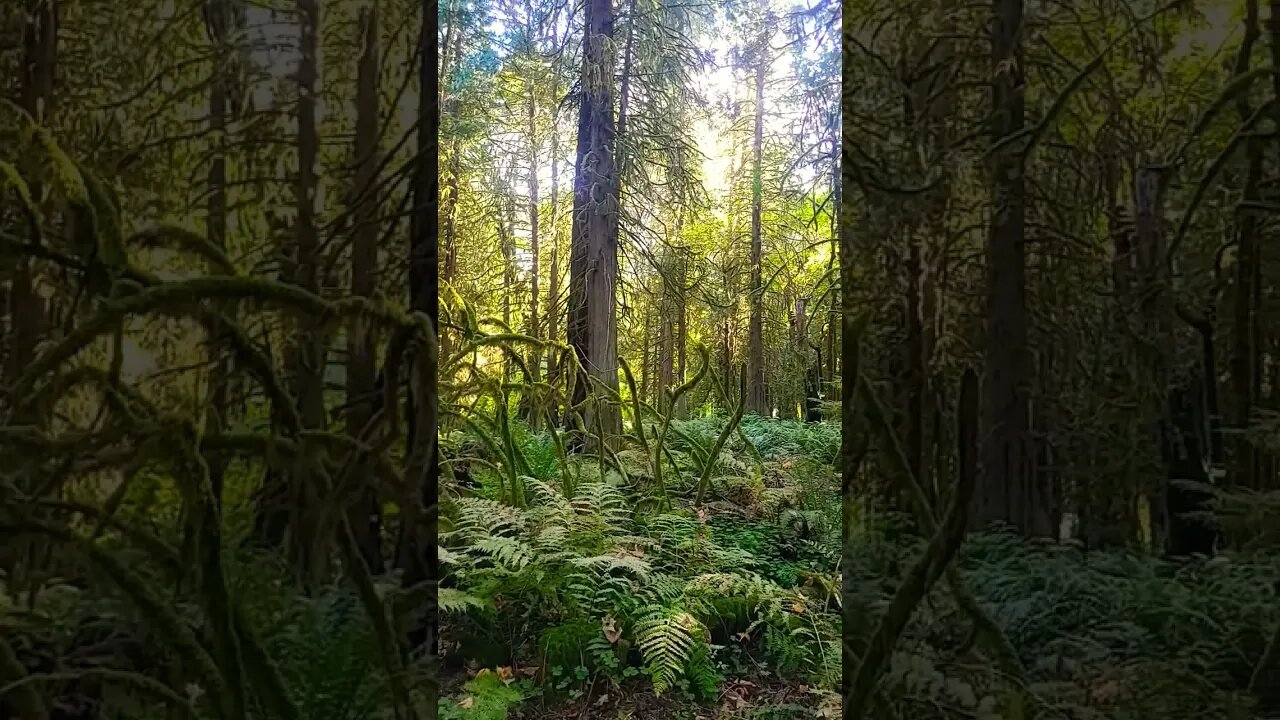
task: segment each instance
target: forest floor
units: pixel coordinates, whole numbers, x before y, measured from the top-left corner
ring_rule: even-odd
[[[695,510],[693,492],[724,419],[710,418],[682,422],[669,446],[680,474],[663,482],[673,502],[669,511],[654,501],[656,484],[641,453],[619,453],[623,474],[607,471],[604,486],[581,485],[567,504],[552,486],[531,479],[524,509],[499,509],[497,476],[472,470],[478,488],[443,512],[442,544],[450,558],[441,595],[446,682],[440,717],[447,719],[564,718],[713,720],[835,717],[841,712],[839,636],[846,617],[852,638],[867,638],[926,543],[901,516],[856,517],[847,557],[839,567],[841,516],[835,462],[840,444],[838,426],[747,418],[725,446],[711,471],[712,500]],[[1223,552],[1213,559],[1164,559],[1142,549],[1084,550],[1071,543],[1029,542],[1007,532],[971,534],[956,559],[963,584],[1015,653],[1020,680],[997,662],[992,639],[974,634],[974,619],[943,582],[919,604],[887,663],[870,716],[887,720],[1003,720],[1023,717],[1032,702],[1047,716],[1072,720],[1257,719],[1278,704],[1280,666],[1257,669],[1280,618],[1280,556],[1274,546]],[[555,466],[545,435],[512,432],[532,474],[555,481]],[[840,570],[855,591],[840,599]]]
[[[473,464],[466,470],[474,487],[443,506],[442,545],[449,559],[442,595],[443,718],[544,718],[673,719],[838,717],[839,608],[840,497],[834,466],[840,443],[837,425],[746,419],[726,443],[707,475],[711,490],[703,507],[694,508],[696,487],[725,420],[710,418],[676,422],[666,445],[677,470],[657,483],[644,453],[624,450],[598,487],[586,481],[599,467],[583,468],[583,481],[567,505],[549,435],[518,430],[512,434],[531,472],[526,505],[503,522],[468,530],[468,506],[500,515],[493,502],[511,486],[500,486],[497,474]],[[447,454],[467,454],[468,439],[458,436]],[[538,540],[552,536],[558,556]],[[619,592],[595,591],[616,582]],[[671,498],[667,508],[659,487]]]

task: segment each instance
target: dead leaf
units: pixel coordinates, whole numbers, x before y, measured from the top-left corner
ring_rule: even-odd
[[[505,667],[497,667],[496,673],[500,680],[507,684],[508,684],[514,680],[514,674],[511,668],[503,666]]]
[[[472,709],[475,703],[475,699],[471,696],[467,696],[458,703],[461,708],[466,709]]]
[[[602,622],[602,629],[607,640],[612,644],[617,642],[620,638],[622,633],[620,628],[618,628],[616,620],[610,616],[606,616]]]
[[[602,694],[594,703],[595,706],[600,706],[605,704],[609,699],[609,694]]]
[[[805,610],[804,604],[798,601],[791,606],[792,611],[798,614],[803,614]]]

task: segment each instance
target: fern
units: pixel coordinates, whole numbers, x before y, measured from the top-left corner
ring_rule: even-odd
[[[704,636],[705,628],[691,614],[678,610],[662,609],[640,620],[636,626],[637,640],[646,663],[646,670],[652,680],[655,693],[660,694],[669,688],[683,676],[699,645],[705,644]]]
[[[473,543],[470,548],[477,553],[487,556],[498,565],[508,570],[517,571],[529,565],[536,558],[536,552],[529,546],[517,540],[499,536],[480,538]]]
[[[439,588],[437,604],[441,613],[461,613],[472,608],[481,608],[485,607],[485,602],[479,598],[454,588]]]

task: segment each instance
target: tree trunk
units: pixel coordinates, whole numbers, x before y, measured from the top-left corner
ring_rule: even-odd
[[[559,252],[560,245],[559,182],[559,126],[560,92],[558,82],[561,54],[557,54],[552,62],[552,69],[550,141],[551,169],[550,220],[552,243],[550,263],[550,275],[547,290],[546,314],[548,327],[546,338],[560,339],[560,323],[562,310],[560,303],[560,275]],[[559,352],[548,356],[548,376],[553,387],[558,387],[560,381]],[[547,404],[548,423],[553,427],[559,423],[559,401],[553,399]],[[554,25],[550,30],[550,42],[553,47],[559,47],[559,42]]]
[[[407,421],[405,491],[400,500],[400,522],[395,565],[403,570],[402,583],[406,588],[434,582],[439,578],[436,535],[438,477],[436,377],[429,377],[418,383],[410,382],[407,400]],[[410,310],[429,315],[440,343],[445,335],[438,330],[438,256],[437,171],[438,115],[430,90],[438,85],[435,74],[437,53],[435,3],[423,4],[423,15],[420,22],[419,109],[420,122],[417,134],[417,152],[413,177],[414,212],[411,216],[408,281]],[[426,593],[431,601],[409,620],[409,643],[411,647],[426,647],[433,657],[435,653],[436,593]]]
[[[587,375],[617,391],[616,289],[618,270],[617,225],[618,221],[617,177],[614,165],[613,66],[612,43],[614,32],[613,8],[609,0],[586,0],[584,19],[584,43],[575,174],[568,313],[568,344],[573,347]],[[583,408],[584,431],[601,433],[607,438],[621,431],[617,408],[604,401]],[[589,382],[585,376],[575,383],[574,406],[586,400]]]
[[[552,176],[551,195],[551,228],[552,242],[546,312],[548,327],[547,337],[553,339],[560,338],[560,321],[562,314],[560,299],[560,274],[559,251],[560,246],[559,217],[559,184],[558,180],[559,168],[558,114],[552,121],[551,140],[551,172]],[[553,353],[548,359],[548,376],[556,387],[560,379],[559,355]],[[549,423],[553,426],[557,424],[559,416],[559,401],[552,401],[548,407]],[[559,89],[553,87],[553,98]]]
[[[444,46],[444,52],[439,61],[439,74],[437,90],[440,105],[444,105],[445,85],[452,71],[452,66],[457,60],[457,55],[453,52],[455,48],[455,39],[461,37],[461,28],[462,0],[449,0],[453,11],[446,11],[445,15],[447,22],[445,29]],[[436,46],[434,37],[431,45]],[[460,50],[460,42],[457,46]]]
[[[641,376],[639,392],[642,400],[650,398],[650,378],[649,369],[651,365],[649,358],[652,346],[651,335],[651,321],[652,315],[647,305],[641,311],[644,317],[640,353],[640,372]],[[660,400],[654,404],[660,404]]]
[[[980,528],[994,521],[1007,521],[1028,536],[1054,536],[1047,498],[1033,482],[1029,436],[1029,391],[1031,382],[1029,357],[1026,280],[1024,155],[1016,143],[1008,143],[994,154],[992,165],[993,214],[986,250],[986,316],[983,445],[979,492],[975,494],[974,524]],[[992,53],[994,81],[992,98],[991,141],[995,144],[1023,131],[1025,110],[1024,93],[1025,66],[1021,41],[1023,26],[1023,0],[993,0]]]
[[[839,110],[837,109],[833,123],[831,142],[832,146],[831,191],[832,195],[830,215],[831,261],[836,262],[840,256],[839,229],[839,213],[841,205],[840,140],[841,126]],[[829,313],[828,346],[828,357],[829,369],[826,378],[834,385],[838,378],[839,354],[836,349],[842,347],[840,336],[842,322],[840,313],[842,288],[838,286],[833,290],[831,301],[833,310]]]
[[[318,36],[321,19],[318,0],[297,0],[301,26],[298,76],[299,96],[297,109],[299,170],[295,186],[295,200],[297,209],[294,266],[296,284],[305,290],[319,295],[319,262],[320,248],[315,217],[316,196],[318,187],[317,164],[319,145],[316,116],[316,99],[318,56]],[[300,416],[304,427],[310,430],[325,429],[324,380],[327,352],[321,326],[312,319],[303,321],[294,349],[296,355],[294,393],[300,404]],[[327,562],[314,537],[311,517],[314,481],[304,473],[295,479],[295,491],[299,500],[296,510],[298,519],[305,519],[306,527],[294,526],[292,548],[306,580],[320,582]]]
[[[377,182],[379,122],[378,75],[380,62],[378,42],[379,30],[376,3],[360,10],[359,22],[363,49],[358,62],[356,132],[354,149],[356,173],[352,196],[352,216],[355,227],[352,249],[351,289],[353,296],[371,298],[375,290],[378,254],[378,213]],[[357,316],[351,323],[347,340],[346,403],[346,431],[352,438],[362,438],[372,417],[375,393],[376,357],[372,329],[364,318]],[[371,482],[358,481],[357,498],[348,506],[348,518],[360,553],[372,573],[383,572],[381,544],[381,506],[377,489]],[[367,458],[360,458],[351,468],[355,478],[372,478]]]
[[[687,260],[682,250],[678,256],[677,263],[677,280],[678,284],[675,345],[676,349],[676,373],[672,383],[677,386],[684,384],[686,378],[687,316],[688,311],[686,294],[687,272]],[[682,419],[687,418],[687,393],[677,400],[674,412],[677,418]],[[677,238],[679,235],[680,219],[677,219]]]
[[[228,100],[232,79],[226,57],[230,50],[228,39],[235,30],[232,10],[227,0],[205,0],[206,27],[215,57],[209,96],[209,131],[215,147],[207,175],[207,202],[206,233],[209,244],[226,251],[227,195],[226,131],[228,116]],[[206,410],[206,433],[217,434],[225,426],[228,407],[228,386],[232,370],[229,360],[224,357],[223,339],[215,329],[206,339],[206,351],[212,365],[209,380],[209,398]],[[206,460],[215,507],[220,511],[226,464],[224,457],[212,453]],[[232,308],[224,306],[224,311]]]
[[[540,265],[538,151],[536,118],[537,108],[537,98],[532,77],[528,83],[527,93],[528,173],[528,187],[529,199],[528,218],[530,229],[530,281],[528,334],[535,338],[540,338],[539,307],[539,273]],[[526,381],[536,383],[541,381],[541,348],[535,345],[531,351],[528,364],[529,376]],[[526,0],[525,7],[531,57],[537,53],[537,47],[534,40],[535,26],[532,0]],[[526,388],[521,398],[529,397],[528,412],[524,415],[531,427],[536,429],[538,421],[530,393],[532,389]]]
[[[445,261],[439,271],[438,282],[446,285],[452,282],[457,272],[458,249],[455,229],[459,194],[459,176],[461,172],[461,144],[458,128],[461,118],[461,103],[459,98],[453,96],[440,104],[450,109],[452,141],[450,145],[449,168],[446,184],[447,193],[443,210],[444,224],[441,241],[445,249]],[[450,353],[450,333],[437,327],[439,338],[439,357],[447,361]],[[454,35],[453,42],[456,54],[460,54],[462,42],[462,29],[460,26]],[[432,46],[436,45],[433,37]]]
[[[733,358],[732,327],[732,320],[727,316],[723,322],[721,364],[720,371],[726,394],[726,402],[731,406],[733,402],[732,393],[732,387],[728,380],[730,378]]]
[[[753,174],[751,230],[751,301],[748,355],[747,363],[749,380],[746,410],[761,416],[767,416],[764,360],[763,324],[762,245],[762,152],[764,101],[764,85],[767,62],[767,35],[762,32],[758,43],[755,78],[755,112],[753,150]]]
[[[675,296],[678,290],[668,278],[674,269],[674,254],[668,250],[664,259],[661,280],[661,291],[659,295],[659,328],[658,381],[653,401],[660,411],[668,413],[674,409],[667,405],[668,393],[673,387],[673,382],[675,359]]]
[[[39,124],[48,127],[52,116],[57,52],[58,16],[56,0],[27,0],[22,31],[23,51],[20,70],[20,102],[23,109]],[[17,261],[9,291],[10,332],[4,377],[11,381],[22,374],[34,358],[36,345],[46,337],[49,329],[48,308],[45,301],[36,291],[37,270],[30,258],[24,256]],[[29,416],[14,419],[20,424],[46,425],[47,421],[47,408],[36,407]],[[39,203],[44,191],[38,182],[32,182],[30,188],[31,195]]]
[[[1232,353],[1230,362],[1234,407],[1233,423],[1238,431],[1245,431],[1251,424],[1257,382],[1256,303],[1255,270],[1259,263],[1259,219],[1257,209],[1249,209],[1242,214],[1237,241],[1232,335],[1231,340]],[[1238,434],[1233,450],[1233,483],[1239,487],[1256,488],[1256,460],[1254,448],[1244,436]],[[1246,204],[1260,202],[1259,184],[1262,174],[1263,143],[1252,134],[1246,142],[1247,165],[1244,194]],[[1249,71],[1251,52],[1259,36],[1258,0],[1247,0],[1244,36],[1235,67],[1237,75]],[[1237,113],[1242,122],[1253,114],[1246,94],[1239,93],[1236,100]]]

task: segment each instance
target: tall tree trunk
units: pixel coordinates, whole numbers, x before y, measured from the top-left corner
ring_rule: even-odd
[[[1233,423],[1238,431],[1246,430],[1252,422],[1258,377],[1257,357],[1259,350],[1257,332],[1256,304],[1258,292],[1255,281],[1260,259],[1258,210],[1251,208],[1242,213],[1237,239],[1235,285],[1231,344],[1232,352],[1230,364],[1234,405]],[[1233,455],[1233,484],[1247,488],[1256,488],[1256,453],[1251,443],[1243,435],[1237,435]],[[1247,166],[1243,200],[1252,205],[1260,202],[1259,184],[1262,177],[1263,143],[1253,134],[1246,141]],[[1235,66],[1236,74],[1249,71],[1251,52],[1260,35],[1258,5],[1257,0],[1247,0],[1244,36]],[[1238,93],[1236,100],[1237,113],[1243,123],[1254,112],[1245,93]]]
[[[633,63],[636,14],[636,0],[628,0],[627,15],[627,31],[623,55],[623,65],[620,80],[619,105],[617,120],[614,151],[614,166],[617,202],[621,205],[627,162],[623,148],[623,139],[626,134],[629,114],[630,88]],[[614,244],[617,245],[617,223],[614,223]]]
[[[617,178],[614,164],[613,67],[612,45],[614,25],[612,4],[607,0],[586,0],[584,19],[584,43],[575,174],[567,337],[587,374],[615,392],[618,386],[617,370],[616,289],[618,270],[617,224],[618,220]],[[593,407],[583,406],[584,431],[601,431],[607,438],[620,432],[618,409],[603,400]],[[584,377],[575,383],[574,406],[586,400],[589,381]]]
[[[320,12],[317,0],[297,0],[300,25],[300,54],[297,75],[298,172],[295,182],[295,239],[291,264],[294,284],[306,291],[319,294],[319,246],[315,214],[318,180],[316,168],[319,145],[316,117],[316,98]],[[303,319],[292,345],[293,391],[298,403],[303,427],[308,430],[323,430],[325,426],[324,375],[327,352],[320,325],[312,319]],[[321,581],[328,560],[322,554],[328,550],[319,543],[315,534],[320,528],[314,526],[315,482],[304,470],[291,477],[294,495],[291,552],[304,580],[310,585]]]
[[[764,85],[767,62],[767,34],[762,32],[758,42],[755,78],[755,112],[753,150],[753,169],[751,235],[751,278],[749,343],[747,363],[749,376],[746,406],[747,411],[762,416],[767,416],[764,359],[763,324],[762,243],[762,152],[764,101]]]
[[[417,148],[412,186],[415,207],[411,216],[408,281],[410,310],[430,316],[442,353],[444,334],[438,330],[438,226],[437,199],[438,183],[437,151],[439,123],[436,106],[430,91],[437,86],[436,3],[423,3],[419,40],[420,49]],[[404,479],[404,494],[400,500],[400,522],[395,565],[403,570],[402,585],[408,589],[438,580],[438,562],[436,537],[438,477],[436,377],[420,377],[419,383],[410,381],[407,400],[406,469]],[[435,656],[436,620],[435,593],[426,593],[431,602],[410,619],[409,642],[410,647],[425,647]],[[439,358],[431,358],[433,367]]]
[[[830,252],[830,262],[836,262],[840,256],[839,217],[841,198],[840,154],[841,150],[840,134],[841,130],[840,113],[837,108],[833,121],[831,142],[832,146],[830,230],[831,245]],[[838,285],[833,289],[831,298],[832,310],[829,314],[828,345],[828,356],[829,369],[827,373],[828,380],[834,384],[838,378],[838,347],[842,347],[839,337],[841,330],[841,294],[844,290]]]
[[[907,414],[906,443],[911,472],[931,499],[935,500],[936,487],[925,477],[925,464],[928,457],[925,434],[926,361],[924,348],[921,280],[923,273],[923,253],[921,231],[913,228],[908,231],[908,248],[906,268],[907,284],[906,340],[904,349],[907,355],[906,369],[907,381]]]
[[[537,111],[537,96],[534,80],[530,78],[527,89],[527,107],[528,159],[527,163],[529,200],[528,219],[530,230],[530,282],[528,335],[540,338],[539,307],[539,280],[540,258],[538,152],[536,115]],[[528,364],[530,375],[526,380],[535,383],[541,381],[541,347],[534,345]],[[526,0],[525,7],[531,57],[536,53],[534,12],[532,0]],[[535,403],[531,403],[525,417],[532,427],[537,428],[538,422],[534,408]],[[521,398],[529,395],[530,390],[526,389]]]
[[[500,179],[495,183],[500,190],[499,207],[497,213],[497,229],[503,263],[502,319],[505,326],[511,329],[513,295],[515,291],[515,262],[514,229],[512,221],[512,200],[509,187]],[[512,373],[512,363],[504,354],[502,362],[504,381],[509,380]]]
[[[26,0],[22,33],[23,50],[20,69],[20,102],[23,109],[39,124],[49,126],[53,108],[58,28],[58,6],[56,0]],[[30,258],[24,257],[17,261],[9,291],[10,332],[4,377],[11,381],[20,376],[34,358],[36,345],[46,337],[49,328],[48,307],[35,288],[36,269]],[[37,407],[29,417],[19,418],[19,422],[43,425],[47,422],[47,409]],[[30,189],[32,196],[39,202],[44,190],[38,183],[32,182]]]
[[[378,83],[380,59],[378,41],[379,28],[376,3],[360,10],[359,20],[362,49],[358,62],[356,135],[354,149],[356,173],[352,196],[352,216],[355,227],[352,250],[351,289],[353,296],[371,298],[375,290],[378,255],[378,211],[377,182],[379,123],[379,104]],[[346,430],[351,437],[361,439],[373,415],[376,372],[376,357],[372,329],[364,317],[358,316],[352,320],[347,341],[346,400]],[[372,572],[381,573],[383,569],[381,545],[381,505],[377,488],[371,483],[360,481],[356,499],[349,505],[348,519],[362,557]],[[351,466],[356,478],[373,477],[368,470],[368,458],[362,458]]]
[[[657,367],[658,378],[653,398],[654,405],[663,412],[670,412],[674,409],[667,405],[667,393],[673,386],[673,379],[675,368],[675,329],[676,296],[679,290],[671,278],[674,271],[675,255],[669,248],[664,254],[660,276],[659,311],[659,347]]]
[[[652,314],[646,305],[639,310],[643,315],[643,323],[640,353],[640,372],[641,376],[639,392],[642,402],[651,397],[650,388],[650,354],[652,346],[651,333]],[[655,406],[660,405],[660,399],[654,402]]]
[[[554,340],[560,338],[560,322],[562,310],[560,303],[560,273],[559,254],[560,242],[559,151],[560,90],[558,82],[560,63],[563,54],[558,53],[552,61],[552,83],[549,102],[551,114],[550,131],[551,177],[550,204],[550,227],[552,242],[545,314],[547,319],[547,338]],[[560,382],[559,353],[551,353],[548,359],[548,377],[553,388]],[[547,405],[548,421],[553,427],[559,422],[559,400],[553,400]],[[552,47],[560,47],[555,25],[550,28],[550,43]]]
[[[727,316],[723,322],[720,372],[726,395],[726,403],[732,405],[734,401],[732,383],[728,382],[733,365],[732,318]]]
[[[1033,461],[1028,439],[1030,373],[1026,283],[1024,155],[1016,143],[1009,143],[994,153],[992,173],[994,209],[986,250],[986,329],[982,469],[979,492],[975,494],[974,522],[980,527],[995,521],[1007,521],[1029,536],[1052,536],[1054,532],[1045,495],[1033,484],[1031,468]],[[994,77],[992,98],[991,141],[995,144],[1023,131],[1025,110],[1024,93],[1025,67],[1021,40],[1023,27],[1023,0],[993,0],[992,55]]]
[[[238,17],[227,0],[205,0],[206,30],[215,56],[209,93],[209,130],[214,149],[207,176],[206,236],[211,245],[226,251],[227,204],[227,124],[229,113],[228,100],[234,80],[228,55],[233,51],[229,39],[238,28]],[[232,369],[224,350],[224,339],[217,328],[206,337],[206,351],[212,366],[209,379],[209,397],[206,410],[206,433],[217,434],[226,424],[229,407],[229,387]],[[215,508],[220,511],[226,464],[224,457],[213,454],[206,458]],[[235,310],[230,304],[223,304],[223,312]]]
[[[461,102],[458,96],[442,100],[441,105],[449,108],[452,139],[450,144],[449,167],[446,183],[447,193],[443,210],[444,224],[441,240],[445,251],[445,261],[440,269],[438,283],[447,284],[452,283],[457,271],[458,248],[455,229],[459,194],[459,178],[461,171],[461,140],[458,128],[461,118]],[[450,333],[437,327],[439,338],[439,356],[447,361],[451,350]],[[461,51],[463,31],[459,26],[453,37],[454,55],[459,55]],[[435,46],[434,37],[431,45]],[[448,80],[444,77],[442,83]]]
[[[551,141],[551,171],[552,175],[551,196],[551,229],[552,241],[549,282],[547,290],[547,307],[546,311],[548,325],[547,338],[558,339],[560,335],[560,321],[562,314],[560,299],[560,272],[559,187],[559,135],[557,118],[553,119]],[[549,358],[547,375],[557,383],[560,379],[559,355],[553,353]],[[554,402],[549,408],[549,420],[552,425],[556,424],[559,414],[558,402]]]
[[[678,285],[676,321],[676,368],[673,383],[676,387],[685,383],[686,376],[687,346],[687,316],[688,310],[687,295],[687,258],[683,249],[677,254],[677,265],[676,280]],[[687,393],[678,399],[674,411],[677,418],[683,419],[687,417]],[[677,236],[679,238],[682,215],[677,220]]]
[[[458,59],[455,51],[455,40],[461,36],[461,30],[462,0],[449,0],[450,9],[444,13],[446,20],[444,43],[444,52],[439,61],[439,73],[437,91],[440,105],[444,105],[445,86],[455,63]],[[433,41],[432,45],[437,44]]]
[[[53,112],[58,30],[58,8],[55,0],[27,0],[23,17],[19,88],[21,106],[36,123],[49,128]],[[38,270],[30,258],[23,255],[14,263],[8,298],[9,332],[6,343],[8,351],[0,381],[11,382],[21,376],[35,357],[37,344],[46,339],[52,324],[50,308],[36,290]],[[37,592],[41,568],[47,567],[48,544],[31,539],[23,539],[0,546],[0,571],[7,572],[13,591]],[[21,409],[10,419],[16,424],[48,428],[52,410],[46,402],[39,401]],[[31,196],[38,205],[43,203],[44,189],[41,183],[32,181],[29,185]],[[40,228],[32,226],[29,241],[38,242]],[[36,492],[37,488],[25,481],[18,486],[25,492]],[[24,702],[29,708],[41,708],[42,702]],[[15,693],[14,702],[21,700],[23,693]],[[42,221],[38,218],[32,218],[33,225]],[[0,700],[0,712],[7,707]],[[0,653],[8,647],[0,644]]]

